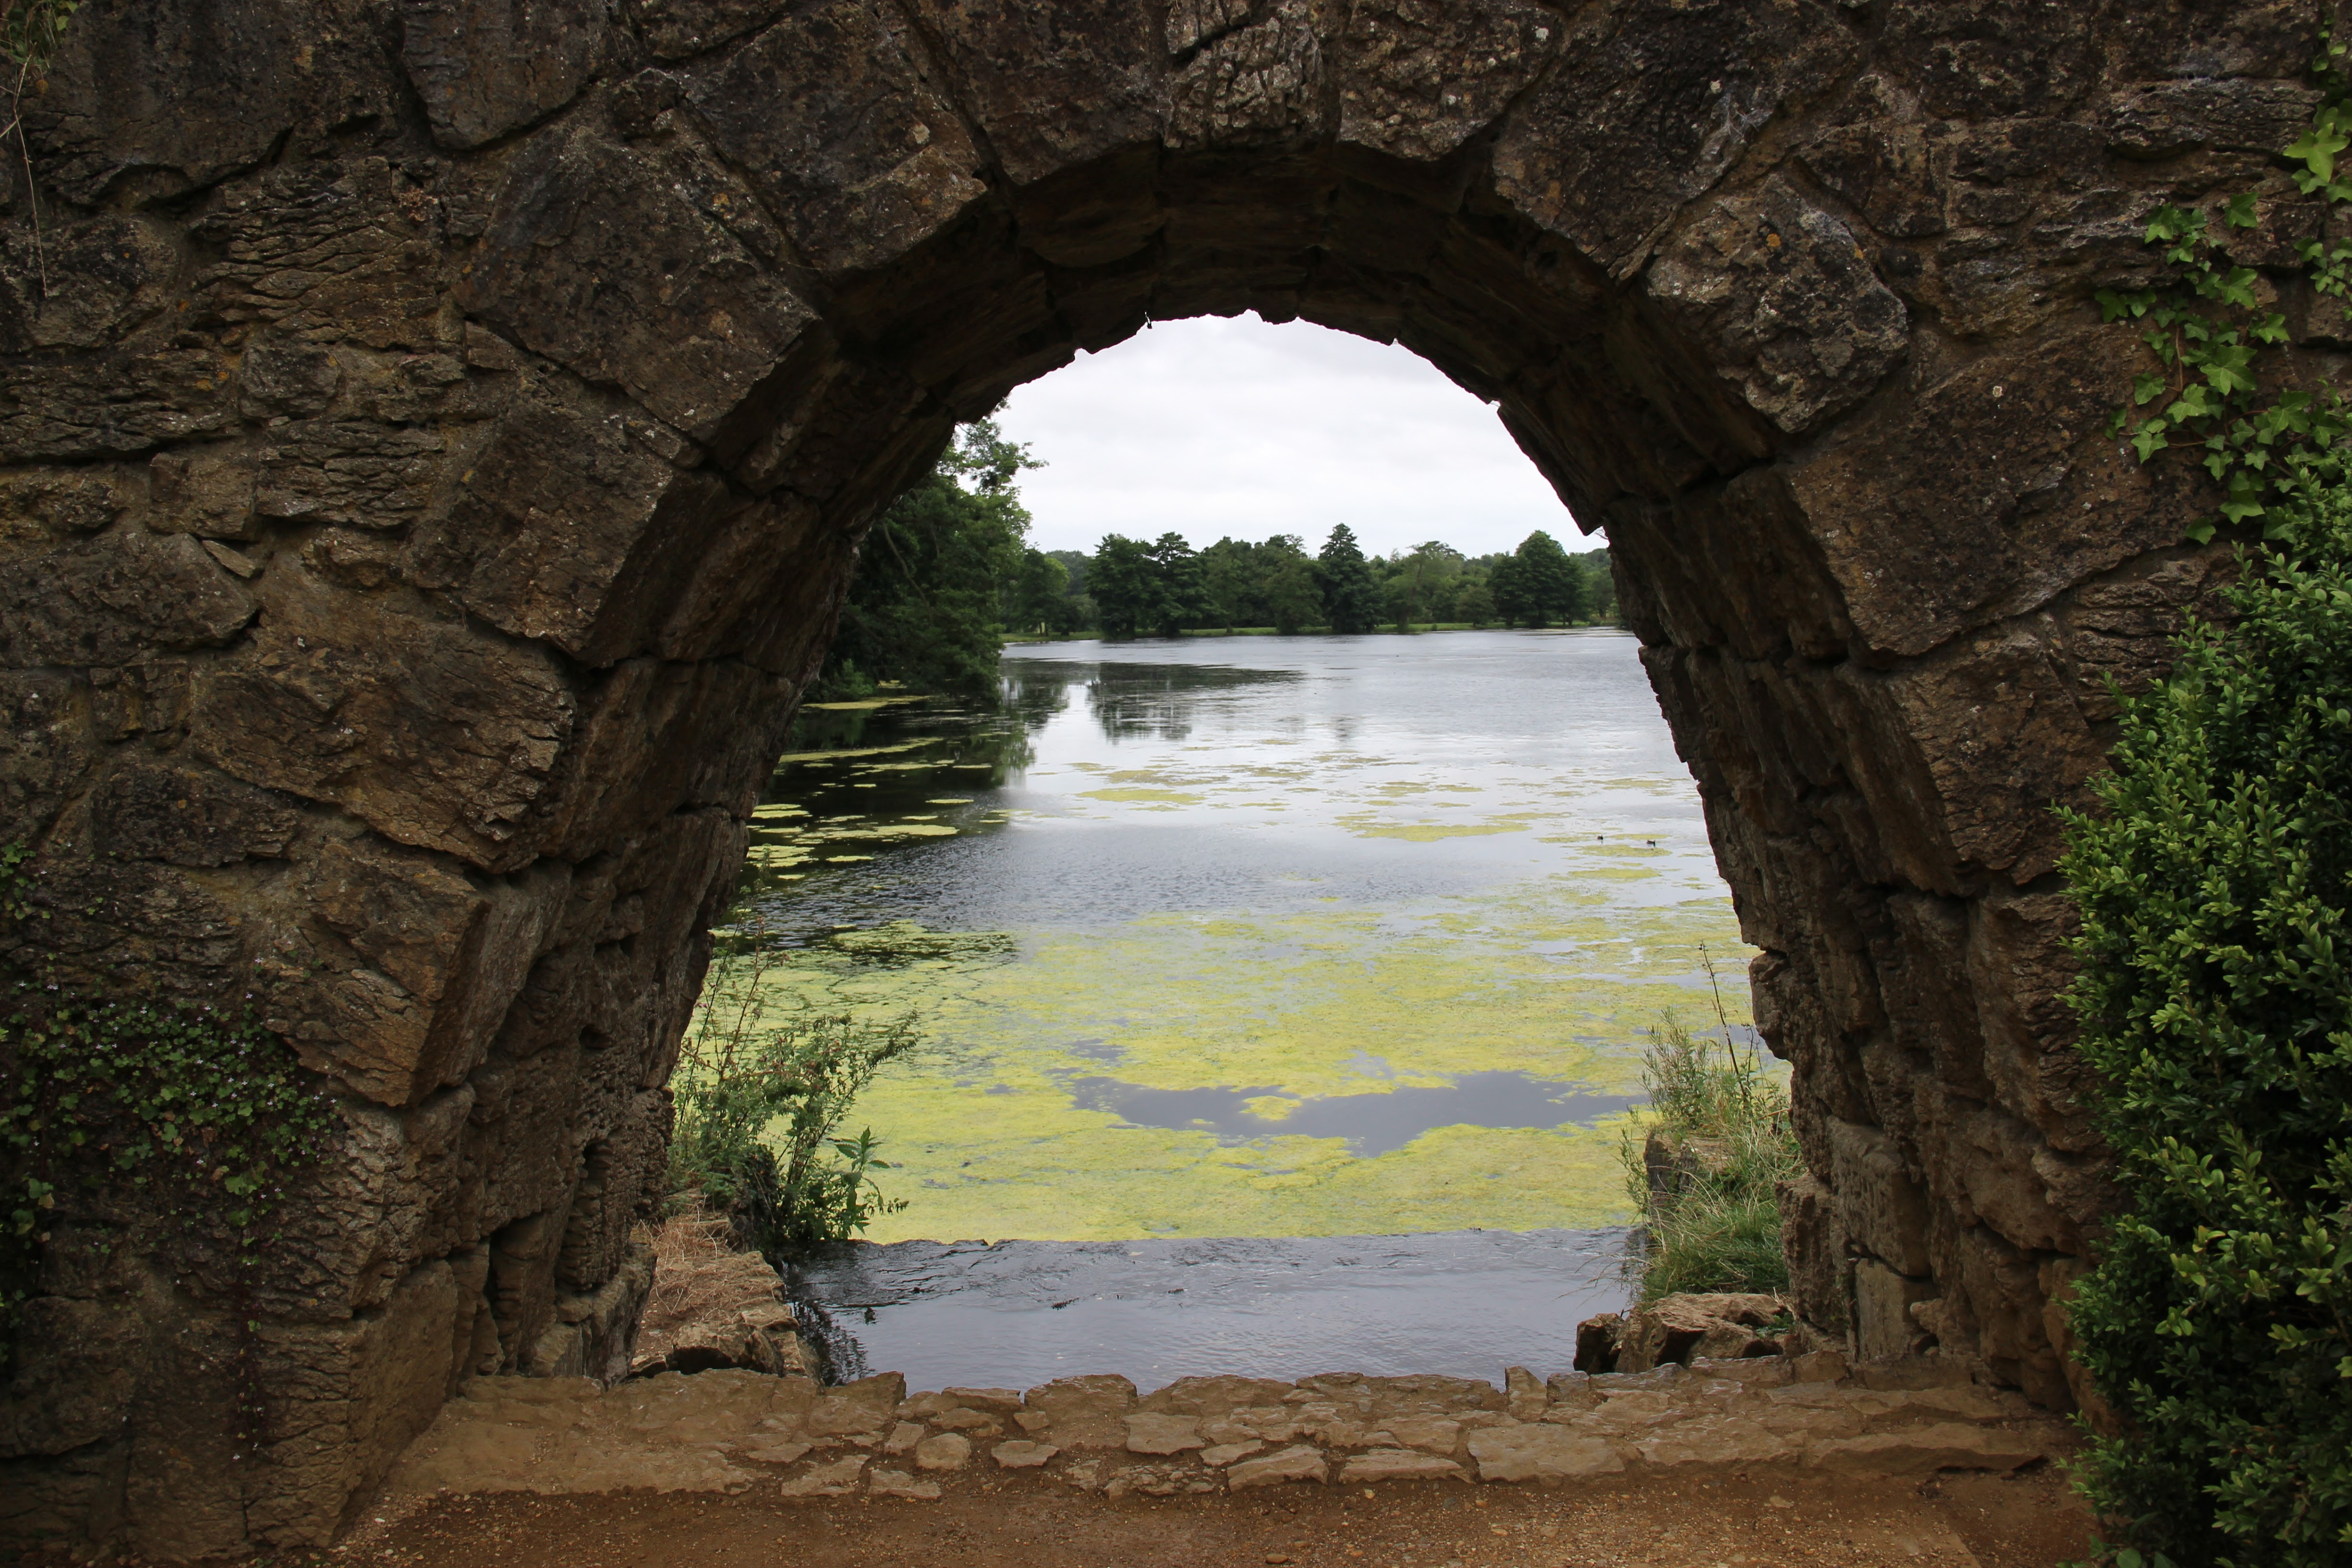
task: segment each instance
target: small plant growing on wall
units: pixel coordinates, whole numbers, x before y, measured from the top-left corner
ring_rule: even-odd
[[[44,939],[47,916],[24,847],[0,847],[0,1364],[15,1360],[18,1325],[28,1300],[42,1293],[44,1264],[60,1226],[73,1225],[79,1246],[100,1257],[126,1251],[154,1259],[217,1300],[236,1346],[240,1438],[248,1452],[257,1445],[261,1415],[254,1297],[268,1248],[285,1238],[289,1185],[322,1157],[336,1122],[331,1098],[279,1039],[240,1013],[99,991],[62,975]]]
[[[754,934],[743,948],[715,959],[672,1086],[677,1114],[671,1151],[673,1189],[729,1215],[741,1241],[775,1259],[857,1236],[877,1217],[903,1209],[905,1201],[883,1196],[871,1173],[888,1170],[870,1127],[850,1138],[839,1131],[855,1101],[882,1065],[914,1049],[919,1040],[911,1016],[881,1024],[846,1016],[774,1012],[775,998],[762,987],[764,942]]]
[[[25,170],[35,229],[36,250],[43,296],[47,294],[47,263],[40,246],[37,185],[23,117],[26,98],[47,92],[48,68],[61,42],[64,30],[79,5],[81,0],[0,0],[0,51],[16,69],[0,87],[9,97],[7,123],[0,126],[0,150],[12,142]]]
[[[1759,1051],[1737,1044],[1727,1023],[1722,1040],[1694,1035],[1680,1020],[1668,1016],[1651,1030],[1642,1054],[1652,1117],[1637,1136],[1629,1130],[1620,1149],[1630,1198],[1646,1215],[1643,1241],[1634,1263],[1643,1302],[1679,1292],[1779,1292],[1789,1287],[1775,1189],[1801,1169],[1784,1089],[1763,1073]]]

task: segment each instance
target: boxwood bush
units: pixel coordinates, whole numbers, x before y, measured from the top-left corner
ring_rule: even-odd
[[[2271,543],[2247,550],[2221,625],[2191,626],[2169,679],[2128,703],[2098,808],[2069,816],[2071,851],[2063,866],[2081,904],[2077,1005],[2084,1054],[2104,1080],[2100,1109],[2126,1202],[2074,1307],[2084,1362],[2126,1429],[2096,1445],[2083,1471],[2085,1488],[2123,1541],[2182,1563],[2338,1565],[2352,1560],[2352,496],[2336,487],[2270,511]]]

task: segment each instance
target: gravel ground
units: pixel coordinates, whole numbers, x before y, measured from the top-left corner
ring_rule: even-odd
[[[280,1557],[284,1568],[1259,1568],[1267,1563],[1324,1568],[1583,1568],[1637,1563],[1717,1568],[2049,1567],[2085,1554],[2092,1521],[2060,1474],[2044,1465],[2012,1478],[1954,1471],[1923,1481],[1832,1479],[1791,1469],[1762,1468],[1710,1480],[1649,1474],[1545,1489],[1428,1482],[1357,1489],[1305,1485],[1197,1498],[1105,1500],[1046,1479],[954,1477],[939,1501],[782,1499],[770,1485],[730,1498],[682,1495],[491,1496],[442,1499],[380,1523],[364,1512],[353,1535],[335,1552]]]

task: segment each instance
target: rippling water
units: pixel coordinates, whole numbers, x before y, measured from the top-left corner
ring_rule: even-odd
[[[876,1226],[874,1239],[1302,1237],[1595,1227],[1629,1218],[1616,1158],[1624,1110],[1638,1100],[1638,1033],[1666,1009],[1713,1027],[1712,959],[1729,1023],[1744,1028],[1747,957],[1707,845],[1695,786],[1674,753],[1630,636],[1601,630],[1034,645],[1007,654],[1002,714],[922,700],[812,710],[764,799],[738,925],[773,962],[763,982],[777,1006],[920,1016],[926,1049],[888,1068],[857,1107],[898,1167],[882,1179],[909,1206]]]
[[[1505,1366],[1522,1363],[1545,1374],[1572,1366],[1578,1321],[1623,1305],[1620,1237],[1609,1233],[1538,1231],[1343,1237],[1072,1243],[906,1243],[835,1248],[788,1270],[793,1299],[821,1310],[802,1314],[804,1329],[824,1347],[834,1382],[897,1370],[917,1389],[962,1385],[1024,1387],[1073,1373],[1119,1373],[1147,1390],[1186,1376],[1223,1373],[1290,1379],[1339,1371],[1378,1375],[1432,1373],[1499,1380]]]

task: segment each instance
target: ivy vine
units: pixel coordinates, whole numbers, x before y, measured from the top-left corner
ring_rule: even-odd
[[[63,979],[39,935],[47,919],[23,845],[0,847],[0,929],[13,939],[16,955],[0,961],[0,1364],[14,1361],[25,1302],[37,1292],[43,1258],[61,1211],[80,1218],[78,1240],[104,1255],[124,1245],[173,1260],[184,1274],[199,1274],[226,1299],[236,1345],[240,1447],[250,1453],[259,1441],[261,1414],[256,1292],[268,1247],[285,1239],[289,1185],[323,1159],[337,1124],[331,1098],[283,1042],[244,1012],[95,994]]]
[[[2284,344],[2290,337],[2284,312],[2270,309],[2256,268],[2233,263],[2230,237],[2261,224],[2261,195],[2246,191],[2210,210],[2164,204],[2150,216],[2145,237],[2179,273],[2162,288],[2098,292],[2105,321],[2145,323],[2144,342],[2158,366],[2136,376],[2129,401],[2115,412],[2108,434],[2127,437],[2143,464],[2173,447],[2202,448],[2201,464],[2225,492],[2215,517],[2201,518],[2186,531],[2199,544],[2210,542],[2221,521],[2239,526],[2261,521],[2265,539],[2284,537],[2279,506],[2305,501],[2346,477],[2337,444],[2352,428],[2352,407],[2336,389],[2284,390],[2266,401],[2256,363],[2261,351]],[[2308,130],[2283,152],[2301,194],[2318,199],[2322,213],[2352,200],[2352,179],[2339,177],[2338,158],[2352,148],[2352,77],[2346,73],[2347,47],[2323,34],[2312,67],[2324,98]],[[2352,244],[2312,237],[2296,245],[2303,277],[2315,293],[2352,309]]]
[[[2334,386],[2299,387],[2262,360],[2294,336],[2236,237],[2263,225],[2262,195],[2249,192],[2203,210],[2167,204],[2151,214],[2146,237],[2176,271],[2164,287],[2098,295],[2106,320],[2137,323],[2154,359],[2109,426],[2147,463],[2173,447],[2194,451],[2223,497],[2187,534],[2204,545],[2226,524],[2242,542],[2221,626],[2189,618],[2166,679],[2122,702],[2112,772],[2094,785],[2098,809],[2064,814],[2070,849],[2062,866],[2081,911],[2078,1048],[2097,1077],[2099,1118],[2126,1198],[2072,1307],[2081,1358],[2122,1420],[2079,1464],[2077,1483],[2131,1548],[2100,1546],[2096,1560],[2116,1568],[2169,1568],[2172,1563],[2289,1568],[2343,1563],[2352,1542],[2352,1372],[2345,1301],[2352,1264],[2352,1029],[2346,1028],[2347,802],[2352,800],[2352,472],[2343,458],[2352,406]],[[2327,240],[2328,218],[2352,198],[2352,85],[2346,47],[2323,32],[2312,68],[2322,100],[2308,128],[2281,153],[2319,222],[2294,246],[2295,273],[2315,309],[2332,300],[2352,321],[2352,243]]]

